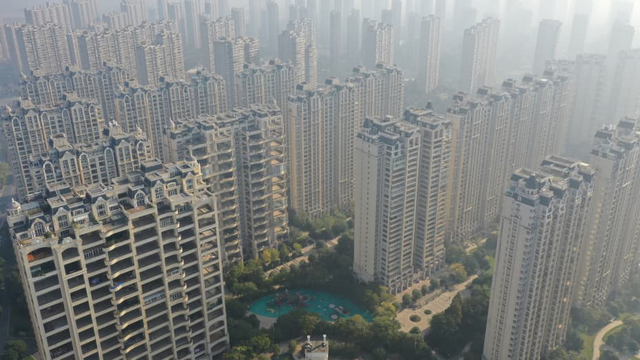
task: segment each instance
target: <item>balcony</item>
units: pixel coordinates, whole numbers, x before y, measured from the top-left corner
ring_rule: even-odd
[[[71,248],[64,250],[62,254],[63,260],[64,261],[66,261],[74,259],[78,257],[79,255],[78,250],[75,248]]]
[[[142,271],[146,268],[155,264],[159,264],[160,262],[160,258],[158,254],[156,253],[138,260],[138,262],[139,270]]]
[[[162,275],[162,270],[160,266],[156,266],[156,267],[151,268],[142,272],[141,273],[140,278],[142,283],[146,282]]]
[[[87,247],[91,245],[102,241],[102,237],[100,233],[101,232],[91,232],[91,233],[80,235],[80,238],[82,242],[83,247]]]
[[[150,228],[142,231],[138,232],[134,234],[136,244],[141,244],[146,242],[152,239],[153,238],[157,237],[157,232],[155,228]]]
[[[65,309],[63,304],[59,302],[59,304],[54,305],[41,310],[41,315],[43,320],[45,320],[59,316],[65,314]]]
[[[34,282],[34,287],[36,292],[40,292],[55,286],[59,286],[59,282],[58,279],[57,274],[53,273],[50,274],[53,274],[41,280],[38,280]]]
[[[68,343],[61,346],[55,348],[51,350],[49,354],[52,360],[53,359],[57,359],[61,358],[65,355],[70,354],[73,350],[72,343]]]
[[[139,229],[147,227],[151,225],[155,225],[156,223],[156,218],[152,215],[147,215],[136,219],[132,221],[133,227],[137,229]]]

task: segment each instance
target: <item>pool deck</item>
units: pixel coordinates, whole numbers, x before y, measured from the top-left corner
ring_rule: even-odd
[[[259,325],[261,329],[269,329],[274,326],[277,320],[277,318],[267,317],[255,314],[254,315],[256,316],[260,323],[260,325]]]

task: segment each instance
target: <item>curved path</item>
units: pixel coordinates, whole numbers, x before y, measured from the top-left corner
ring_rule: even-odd
[[[610,323],[598,332],[595,337],[593,347],[594,345],[593,354],[593,360],[598,360],[600,356],[600,347],[604,344],[603,339],[604,335],[613,329],[623,324],[623,321],[617,320]]]

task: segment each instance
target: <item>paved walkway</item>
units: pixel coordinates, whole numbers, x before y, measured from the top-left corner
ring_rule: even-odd
[[[450,306],[455,296],[459,293],[465,290],[470,283],[477,278],[477,275],[473,275],[464,282],[459,284],[455,285],[451,291],[447,291],[442,293],[433,300],[414,310],[408,308],[401,311],[397,314],[397,320],[400,322],[402,331],[409,332],[414,327],[418,327],[423,334],[428,330],[431,318],[436,314],[443,312]],[[413,315],[418,315],[421,319],[421,321],[416,323],[411,321],[410,318]],[[427,315],[423,312],[428,309],[432,311],[431,315]]]
[[[265,272],[266,277],[268,277],[272,274],[276,274],[283,269],[289,269],[293,265],[299,266],[300,264],[308,262],[308,256],[316,252],[315,244],[303,248],[301,251],[302,255],[288,262],[278,266],[270,270]],[[328,249],[332,248],[337,245],[340,237],[335,238],[326,242]]]
[[[610,323],[604,327],[597,333],[595,337],[593,346],[594,346],[593,356],[593,360],[598,360],[600,357],[600,348],[604,343],[603,339],[604,335],[614,328],[623,324],[622,320],[617,320]]]

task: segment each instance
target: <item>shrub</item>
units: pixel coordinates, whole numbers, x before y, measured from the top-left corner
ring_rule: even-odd
[[[427,294],[429,291],[429,287],[427,285],[423,285],[421,288],[421,293],[423,296],[427,295]]]
[[[415,288],[412,292],[412,299],[414,302],[421,298],[422,296],[422,294],[420,290],[416,289]]]
[[[430,315],[432,314],[432,310],[427,309],[427,310],[424,311],[425,316],[426,315]]]
[[[411,303],[411,296],[408,294],[404,294],[402,298],[402,303],[405,307],[410,305]]]
[[[415,322],[420,322],[421,320],[420,316],[416,315],[411,315],[410,317],[410,321]]]
[[[411,334],[420,334],[420,329],[417,327],[413,327],[410,331]]]

